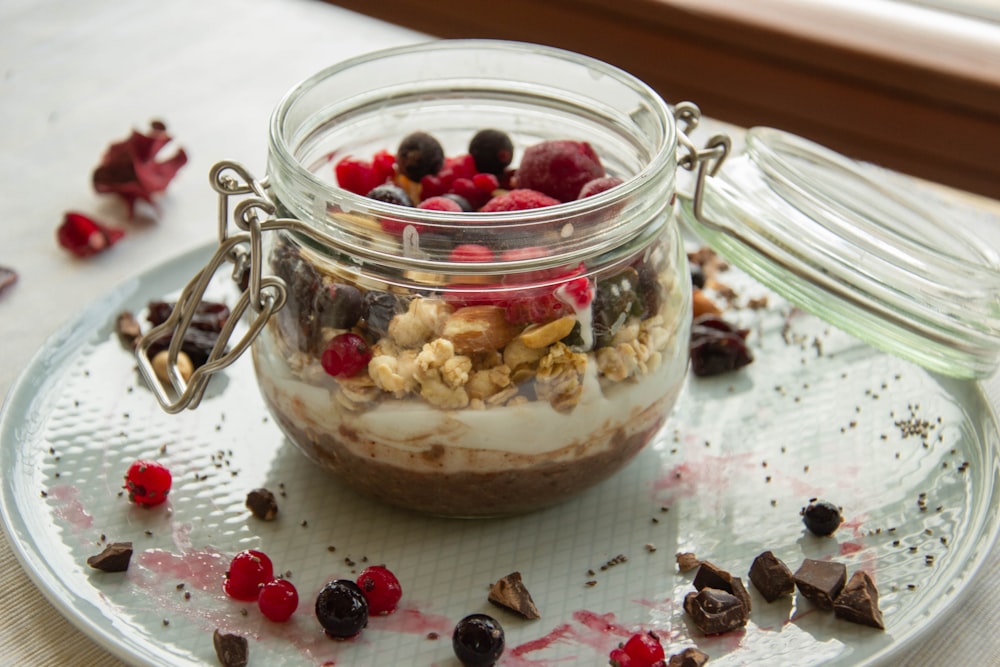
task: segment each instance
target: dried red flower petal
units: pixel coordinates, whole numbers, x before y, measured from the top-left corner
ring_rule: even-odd
[[[5,267],[0,267],[0,295],[10,287],[16,283],[18,279],[18,275],[15,270]]]
[[[129,138],[123,141],[111,144],[103,156],[100,165],[93,171],[93,184],[96,192],[117,194],[124,199],[128,207],[130,218],[133,214],[136,200],[142,200],[152,204],[152,194],[164,191],[181,167],[186,163],[188,158],[183,148],[179,148],[174,156],[164,161],[157,162],[156,157],[160,150],[172,140],[163,121],[153,121],[148,135],[134,130]]]
[[[78,257],[88,257],[107,250],[124,236],[124,230],[103,225],[80,213],[68,212],[57,231],[57,239],[61,246]]]

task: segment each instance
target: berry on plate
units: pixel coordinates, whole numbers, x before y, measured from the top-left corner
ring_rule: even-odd
[[[368,603],[369,613],[378,615],[394,612],[402,595],[401,585],[397,577],[383,565],[367,567],[360,574],[356,583],[362,591]]]
[[[146,460],[137,460],[129,468],[125,476],[125,488],[128,493],[129,500],[139,505],[150,507],[161,504],[166,500],[172,484],[172,477],[170,471],[164,466],[158,462]]]
[[[261,587],[274,580],[273,565],[269,557],[262,552],[255,550],[245,550],[236,554],[231,562],[223,586],[225,593],[235,599],[243,601],[257,601]]]
[[[487,667],[494,665],[504,651],[505,643],[505,635],[502,627],[497,620],[485,614],[472,614],[462,619],[456,626],[453,633],[453,649],[456,656],[464,667]]]
[[[283,622],[288,620],[297,607],[299,599],[295,586],[288,579],[273,579],[260,587],[257,600],[260,611],[265,617],[274,622]]]
[[[367,626],[369,613],[368,603],[361,589],[355,582],[348,580],[335,580],[326,584],[317,596],[315,610],[317,619],[329,636],[338,639],[348,639],[357,635]]]

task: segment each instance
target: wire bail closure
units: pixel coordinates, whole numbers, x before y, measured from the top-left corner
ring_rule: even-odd
[[[281,278],[263,275],[262,235],[266,232],[281,229],[309,230],[297,220],[276,218],[274,204],[266,193],[267,181],[254,179],[245,167],[233,161],[219,161],[210,170],[211,185],[218,194],[218,231],[219,245],[207,264],[184,288],[168,318],[138,339],[135,353],[139,369],[163,409],[170,414],[196,408],[202,399],[211,376],[229,366],[246,351],[274,313],[284,307],[288,287]],[[187,380],[181,374],[177,362],[182,343],[208,287],[217,272],[227,263],[232,265],[232,278],[239,283],[248,275],[247,285],[232,309],[205,364],[197,368]],[[166,372],[169,385],[157,376],[148,353],[152,343],[169,336],[171,340],[167,352]],[[235,328],[248,310],[256,314],[246,332],[227,350]],[[230,231],[230,207],[237,232]],[[230,200],[235,198],[241,199],[234,206]]]

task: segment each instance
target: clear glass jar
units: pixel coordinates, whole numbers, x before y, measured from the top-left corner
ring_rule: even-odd
[[[672,111],[650,88],[629,75],[599,61],[541,46],[489,41],[442,41],[376,53],[328,68],[294,88],[275,109],[270,128],[268,185],[280,215],[302,221],[327,240],[291,231],[270,234],[265,250],[270,272],[288,283],[288,300],[253,343],[253,355],[261,392],[283,431],[306,455],[364,494],[416,511],[449,516],[497,516],[531,511],[566,499],[607,478],[629,461],[657,434],[676,399],[687,371],[691,289],[686,257],[673,211],[677,137]],[[590,197],[539,209],[493,213],[436,212],[383,203],[337,187],[333,165],[347,154],[365,158],[384,148],[393,153],[403,136],[418,130],[436,136],[449,156],[467,152],[470,138],[483,127],[504,130],[513,139],[515,168],[526,147],[551,138],[587,142],[622,185]],[[495,259],[461,263],[448,259],[454,246],[470,242],[496,251]],[[332,376],[323,356],[332,345],[353,360]]]

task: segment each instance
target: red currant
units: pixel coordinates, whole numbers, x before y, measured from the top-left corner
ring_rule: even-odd
[[[261,587],[274,579],[272,562],[266,554],[255,550],[246,550],[240,552],[233,558],[223,586],[225,593],[235,599],[245,601],[257,601]]]
[[[357,582],[367,600],[370,614],[388,614],[395,610],[402,595],[401,585],[396,576],[384,566],[371,566],[363,570],[359,576]]]
[[[346,332],[337,335],[329,342],[321,357],[321,363],[325,371],[331,376],[347,378],[356,376],[362,369],[366,368],[372,357],[372,352],[365,339],[354,333]]]
[[[649,632],[636,634],[629,638],[624,646],[624,651],[631,659],[630,666],[635,667],[653,667],[660,661],[665,660],[665,653],[663,648],[655,634]]]
[[[259,590],[257,601],[260,610],[265,617],[274,622],[285,622],[298,607],[298,594],[294,585],[286,579],[275,579],[264,584]]]
[[[149,507],[161,504],[166,500],[172,484],[172,476],[168,469],[158,462],[145,460],[138,460],[129,467],[125,477],[125,488],[128,492],[129,499],[137,504]]]

